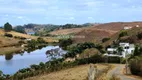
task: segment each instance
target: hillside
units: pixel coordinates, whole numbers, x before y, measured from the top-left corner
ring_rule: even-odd
[[[138,27],[140,28],[135,27],[131,29],[127,30],[122,30],[124,31],[128,34],[127,35],[120,38],[119,39],[119,34],[123,32],[122,31],[118,32],[110,37],[111,39],[103,44],[105,46],[107,46],[113,43],[113,41],[127,42],[136,44],[140,45],[138,44],[142,44],[142,39],[138,39],[137,34],[138,36],[138,33],[142,33],[142,26]],[[141,35],[142,35],[142,34],[141,34]]]
[[[2,36],[6,33],[14,35],[12,36],[17,36],[22,37],[35,39],[36,37],[30,35],[19,33],[14,31],[6,32],[2,29],[0,29],[0,35]]]
[[[85,29],[88,29],[86,28],[74,28],[70,29],[65,29],[57,30],[49,33],[52,35],[63,35],[74,34],[79,32]]]
[[[20,40],[21,39],[18,39],[14,38],[14,37],[22,37],[27,38],[36,39],[36,37],[25,34],[19,33],[14,31],[6,32],[2,29],[0,29],[0,47],[7,47],[17,45]],[[6,37],[4,35],[5,33],[12,34],[13,35],[13,38],[12,38]]]
[[[55,72],[54,72],[47,74],[39,76],[37,76],[25,79],[26,80],[87,80],[88,73],[89,65],[80,65],[82,66],[78,66],[71,68],[67,69]],[[94,64],[98,66],[98,71],[103,72],[107,69],[109,65],[103,64]],[[102,74],[101,72],[100,74]]]
[[[136,27],[136,25],[141,26],[142,26],[142,22],[112,22],[110,23],[106,23],[96,26],[94,26],[95,28],[100,29],[111,30],[115,31],[119,31],[123,29],[125,28],[123,27]]]
[[[57,30],[50,33],[52,35],[62,35],[73,34],[74,36],[73,40],[74,40],[75,43],[86,42],[101,42],[102,39],[107,37],[111,37],[112,36],[121,30],[125,30],[123,29],[128,27],[133,28],[137,26],[140,27],[142,26],[142,22],[112,22],[110,23],[106,23],[92,26],[92,27],[83,28],[79,28],[65,29]]]
[[[77,28],[88,27],[96,25],[99,25],[99,23],[86,23],[84,24],[67,24],[61,25],[47,24],[28,24],[21,26],[22,25],[16,26],[15,25],[14,29],[19,32],[33,33],[37,33],[35,34],[39,36],[40,35],[45,35],[49,32],[58,30],[63,29],[68,29]]]
[[[85,29],[75,34],[76,37],[74,38],[73,39],[75,43],[86,42],[101,42],[102,39],[108,37],[109,37],[117,32],[115,31],[100,29],[96,29],[92,27],[93,28]]]

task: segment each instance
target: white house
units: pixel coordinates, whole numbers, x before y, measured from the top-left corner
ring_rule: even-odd
[[[123,48],[124,52],[123,50],[122,55],[124,58],[129,54],[132,54],[134,52],[135,48],[134,44],[125,43],[120,43],[119,45]]]
[[[128,26],[124,27],[124,30],[127,30],[133,28],[131,26]]]
[[[132,54],[134,52],[135,48],[134,44],[124,43],[119,43],[119,46],[123,48],[123,50],[121,54],[123,55],[114,54],[112,53],[117,52],[117,48],[107,48],[107,51],[109,53],[104,55],[111,56],[117,56],[125,58],[128,54]]]

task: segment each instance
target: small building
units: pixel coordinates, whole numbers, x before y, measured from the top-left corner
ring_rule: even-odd
[[[128,26],[124,27],[124,30],[127,30],[133,28],[131,26]]]
[[[141,26],[137,25],[136,25],[137,28]]]
[[[104,55],[111,56],[117,56],[125,58],[127,55],[135,53],[134,52],[135,48],[134,44],[124,43],[119,43],[119,46],[123,48],[123,50],[120,56],[120,54],[116,54],[118,53],[117,48],[107,48],[107,54]],[[115,55],[114,52],[117,52]]]

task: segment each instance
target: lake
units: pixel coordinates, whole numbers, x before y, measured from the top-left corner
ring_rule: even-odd
[[[45,63],[46,62],[52,59],[53,58],[48,55],[48,56],[47,58],[46,51],[49,50],[59,48],[59,46],[48,46],[41,49],[38,49],[34,51],[29,53],[25,51],[24,53],[15,54],[8,56],[10,55],[4,55],[0,56],[0,70],[5,74],[9,74],[11,75],[15,73],[20,69],[26,68],[31,66],[29,65],[35,64],[39,64],[41,62]],[[60,54],[64,54],[67,52],[65,51],[60,48]],[[62,58],[62,55],[58,56],[60,55],[57,55],[53,57],[59,58]],[[8,61],[7,58],[10,57],[10,58]]]

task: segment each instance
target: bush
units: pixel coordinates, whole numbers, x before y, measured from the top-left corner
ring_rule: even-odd
[[[130,60],[129,65],[130,63],[130,69],[132,74],[142,76],[142,60],[135,59],[131,59],[133,60]]]
[[[4,36],[9,37],[13,37],[13,35],[11,34],[5,33]]]
[[[102,41],[103,43],[111,39],[109,38],[103,38]]]
[[[20,37],[21,40],[25,40],[27,38],[23,37]]]
[[[66,47],[70,45],[74,42],[70,39],[62,39],[60,40],[59,41],[59,46],[65,49],[68,48]]]
[[[125,58],[121,58],[121,63],[124,64],[126,63],[126,59]]]
[[[104,56],[103,58],[105,62],[112,63],[120,63],[121,59],[120,57],[114,56]],[[107,60],[107,61],[106,62],[106,60]]]
[[[21,40],[22,41],[17,42],[21,45],[22,44],[25,44],[25,42]]]
[[[44,43],[46,42],[42,39],[44,38],[39,37],[38,39],[37,37],[37,42],[40,43]]]
[[[19,36],[14,36],[14,38],[23,40],[27,39],[27,38]]]
[[[129,34],[125,31],[123,31],[119,34],[119,38],[122,37],[127,36]]]
[[[142,32],[139,32],[137,35],[138,40],[139,39],[142,39]]]

